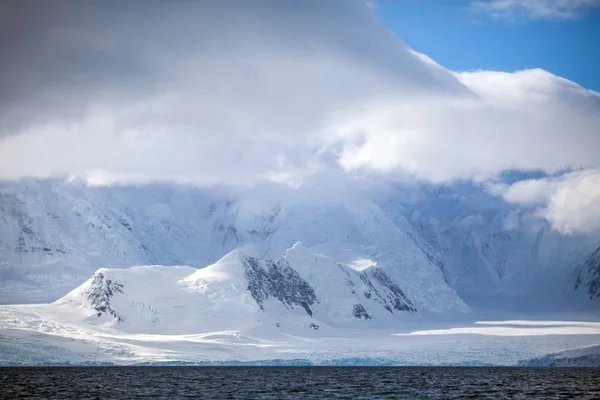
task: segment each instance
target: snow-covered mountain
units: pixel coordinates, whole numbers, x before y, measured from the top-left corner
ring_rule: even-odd
[[[298,242],[276,260],[260,259],[240,250],[234,250],[212,265],[201,269],[176,266],[142,266],[123,269],[100,269],[86,282],[50,306],[66,310],[73,308],[72,314],[82,313],[87,324],[110,324],[122,331],[135,333],[190,334],[209,329],[219,331],[234,328],[243,331],[250,331],[255,328],[270,328],[319,329],[325,326],[336,327],[394,326],[401,322],[404,315],[414,313],[418,310],[387,273],[377,266],[358,272],[329,258],[312,253]]]
[[[516,308],[548,311],[575,308],[599,309],[597,298],[585,295],[581,287],[596,288],[592,252],[598,248],[599,237],[566,235],[552,231],[548,225],[525,211],[513,208],[500,199],[474,186],[446,188],[416,188],[386,191],[384,196],[323,196],[304,192],[247,194],[169,185],[90,187],[79,183],[54,180],[25,180],[0,184],[0,303],[53,302],[84,282],[99,268],[126,268],[137,265],[187,265],[199,269],[214,263],[232,250],[251,245],[257,258],[275,260],[298,240],[309,249],[358,271],[375,264],[399,287],[419,313],[445,313],[466,310],[464,300],[472,307]],[[578,281],[580,290],[572,289]]]
[[[94,188],[76,184],[46,181],[32,181],[2,185],[0,253],[1,257],[2,302],[49,302],[55,300],[83,282],[100,267],[121,268],[137,265],[188,265],[198,268],[211,264],[232,250],[245,245],[254,245],[259,256],[275,259],[298,240],[318,253],[330,256],[341,263],[360,268],[370,265],[379,265],[395,282],[403,282],[402,289],[420,311],[442,312],[465,309],[464,303],[446,281],[443,265],[428,248],[408,221],[399,215],[400,222],[390,220],[375,202],[343,199],[324,203],[307,201],[240,198],[190,188],[161,186]]]
[[[52,304],[0,305],[0,365],[64,364],[149,364],[160,363],[324,365],[513,365],[520,360],[544,358],[545,354],[560,350],[597,344],[600,333],[600,323],[564,321],[473,321],[471,314],[457,313],[448,318],[430,318],[419,311],[403,291],[381,267],[371,266],[359,271],[317,254],[297,243],[275,260],[260,257],[253,245],[234,250],[212,265],[198,269],[187,266],[143,266],[115,269],[100,268],[84,283]]]
[[[397,207],[431,247],[431,251],[442,261],[449,283],[467,303],[487,308],[500,308],[536,312],[563,310],[578,307],[598,310],[599,304],[573,288],[581,267],[600,244],[600,236],[575,234],[567,235],[554,231],[547,222],[537,217],[534,210],[521,209],[506,203],[502,198],[492,195],[472,184],[464,184],[451,187],[425,188],[414,200],[388,205],[387,209]],[[582,274],[583,286],[592,282],[591,276]],[[394,198],[407,199],[407,193],[395,193]]]
[[[28,181],[3,185],[0,190],[0,283],[3,302],[47,302],[55,300],[83,282],[99,267],[108,266],[116,268],[152,264],[205,266],[241,244],[233,223],[235,215],[228,202],[215,196],[207,200],[201,192],[179,188],[164,189],[160,187],[136,188],[117,188],[107,191],[53,181]]]
[[[598,298],[593,296],[597,279],[597,238],[560,235],[524,211],[513,209],[493,196],[469,188],[466,193],[456,189],[422,190],[411,198],[394,189],[375,199],[368,196],[315,196],[298,193],[250,195],[168,185],[94,187],[59,181],[23,181],[0,184],[0,297],[4,303],[41,302],[50,304],[0,306],[0,363],[175,362],[273,362],[397,364],[512,364],[562,350],[598,344],[598,323],[586,322],[539,329],[537,323],[519,330],[508,320],[503,328],[477,325],[476,319],[531,310],[571,321],[574,316],[585,321],[597,320]]]

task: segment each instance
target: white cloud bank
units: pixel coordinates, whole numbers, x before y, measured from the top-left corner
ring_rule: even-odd
[[[449,73],[434,76],[406,47],[382,26],[363,3],[348,1],[265,1],[226,3],[215,0],[199,2],[108,2],[109,7],[87,2],[60,3],[65,9],[46,10],[37,3],[29,9],[14,1],[14,18],[5,22],[3,37],[13,37],[1,47],[7,66],[1,70],[0,127],[3,138],[0,144],[0,177],[12,179],[27,176],[75,175],[122,181],[170,180],[199,184],[243,184],[265,179],[304,173],[305,166],[319,164],[320,136],[327,120],[335,113],[377,98],[399,94],[406,98],[423,91],[460,93],[466,89]],[[23,44],[13,50],[15,39]]]
[[[28,1],[2,2],[0,14],[12,17],[0,20],[0,39],[0,51],[6,55],[0,76],[0,179],[27,177],[84,176],[92,183],[170,181],[204,185],[246,185],[268,180],[299,185],[311,176],[330,170],[360,171],[364,174],[408,174],[436,183],[488,177],[507,169],[534,169],[549,172],[600,167],[600,95],[539,69],[510,73],[481,71],[455,74],[408,48],[379,23],[370,7],[363,1],[332,0],[228,2],[211,0],[200,2],[63,2],[47,7]]]
[[[578,171],[551,178],[546,178],[535,180],[526,180],[515,183],[504,191],[503,196],[507,201],[527,207],[537,207],[537,214],[550,222],[554,229],[567,234],[576,233],[591,233],[600,232],[600,169],[587,169],[589,170]]]
[[[472,1],[471,8],[476,11],[487,13],[494,19],[517,19],[521,18],[540,19],[571,19],[579,17],[583,13],[591,8],[600,6],[600,0],[485,0],[481,1]]]
[[[568,168],[588,167],[598,165],[600,144],[600,95],[541,70],[527,70],[514,73],[490,72],[482,71],[456,74],[457,78],[479,97],[422,96],[409,99],[387,99],[364,109],[343,115],[332,129],[345,142],[339,162],[347,169],[366,167],[388,171],[400,168],[432,182],[446,182],[456,179],[470,179],[482,176],[490,176],[507,169],[542,170],[552,173]]]

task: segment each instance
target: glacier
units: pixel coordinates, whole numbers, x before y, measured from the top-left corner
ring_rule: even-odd
[[[528,360],[521,361],[519,365],[526,366],[543,367],[547,366],[560,367],[600,367],[600,345],[592,345],[583,347],[566,350],[545,355],[544,356]]]

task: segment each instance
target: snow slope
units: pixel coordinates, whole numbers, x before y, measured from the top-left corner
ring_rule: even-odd
[[[446,281],[442,265],[415,239],[418,235],[406,220],[401,225],[389,220],[375,203],[360,199],[339,199],[322,202],[308,202],[289,197],[279,200],[219,195],[218,191],[210,191],[181,187],[161,186],[96,188],[58,181],[27,181],[1,185],[0,226],[0,301],[10,303],[54,301],[86,280],[93,272],[102,267],[121,268],[137,265],[188,265],[199,268],[215,262],[230,251],[243,245],[253,245],[260,256],[274,259],[297,241],[302,241],[306,246],[349,265],[358,260],[369,260],[381,267],[395,280],[403,282],[403,290],[420,312],[449,312],[466,309],[463,303]]]
[[[582,266],[600,244],[600,235],[565,235],[555,231],[543,220],[535,216],[535,210],[519,209],[503,201],[501,197],[493,196],[475,184],[463,183],[448,187],[424,187],[417,189],[396,191],[382,208],[403,214],[430,246],[431,250],[443,264],[449,283],[466,303],[495,311],[502,310],[528,311],[533,314],[550,311],[565,311],[575,308],[598,312],[600,304],[584,295],[584,290],[572,290]],[[590,275],[581,274],[582,286],[591,284]]]
[[[187,334],[200,332],[207,329],[250,331],[261,328],[320,329],[325,326],[336,327],[394,326],[400,324],[403,315],[418,311],[396,283],[380,268],[374,267],[358,272],[327,257],[314,254],[298,243],[276,260],[262,259],[249,255],[248,250],[234,250],[214,264],[204,268],[152,266],[123,269],[99,269],[88,281],[48,307],[60,309],[62,313],[85,316],[82,320],[89,324],[114,326],[121,331],[134,333]]]
[[[568,333],[556,329],[561,323],[553,320],[551,328],[540,326],[528,327],[525,335],[512,331],[510,335],[504,335],[503,326],[495,325],[495,331],[445,334],[411,334],[417,326],[446,329],[453,325],[469,330],[473,327],[468,321],[432,324],[419,320],[394,329],[324,328],[320,330],[287,328],[245,331],[234,329],[223,331],[213,330],[207,325],[194,334],[137,334],[123,331],[110,324],[91,324],[81,319],[85,315],[56,307],[33,305],[0,305],[0,365],[73,364],[113,363],[117,364],[160,363],[290,364],[327,365],[515,365],[521,360],[537,358],[556,351],[600,344],[600,325],[591,323],[572,325]]]
[[[371,266],[358,271],[296,243],[275,260],[260,255],[260,249],[250,245],[232,251],[212,265],[199,269],[187,266],[140,266],[121,269],[100,268],[84,283],[54,303],[42,305],[0,305],[0,365],[182,363],[355,365],[512,365],[523,359],[532,359],[559,350],[597,344],[600,340],[600,323],[563,321],[481,321],[474,324],[470,313],[458,312],[451,316],[446,313],[442,317],[420,312],[403,290],[403,282],[394,280],[382,267]]]
[[[464,299],[471,308],[488,309],[492,312],[527,309],[531,313],[580,309],[597,312],[600,302],[585,293],[596,279],[592,269],[582,267],[600,245],[600,237],[558,234],[528,210],[518,210],[473,184],[438,187],[391,188],[378,196],[350,193],[321,195],[322,190],[256,191],[229,193],[216,189],[204,189],[167,185],[91,187],[79,183],[54,180],[25,180],[0,183],[0,303],[29,303],[54,301],[82,283],[99,268],[125,268],[137,265],[188,265],[197,269],[212,264],[237,247],[252,245],[260,257],[275,259],[298,240],[311,250],[359,270],[377,264],[396,282],[401,282],[404,293],[420,313],[444,314],[465,309]]]
[[[232,222],[234,215],[227,202],[214,195],[208,198],[201,192],[182,187],[114,188],[107,190],[98,190],[80,185],[56,181],[25,181],[16,183],[8,183],[0,185],[0,302],[52,302],[83,282],[99,267],[119,268],[152,264],[179,265],[184,264],[206,266],[240,244]]]

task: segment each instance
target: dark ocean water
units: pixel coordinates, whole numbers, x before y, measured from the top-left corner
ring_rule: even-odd
[[[396,398],[419,399],[480,399],[571,399],[576,398],[587,399],[600,398],[600,369],[584,368],[501,368],[476,367],[472,368],[450,367],[31,367],[0,368],[0,398],[13,399],[21,398],[86,399],[159,399],[196,398],[289,399],[293,398],[324,399],[333,398],[356,399]]]

